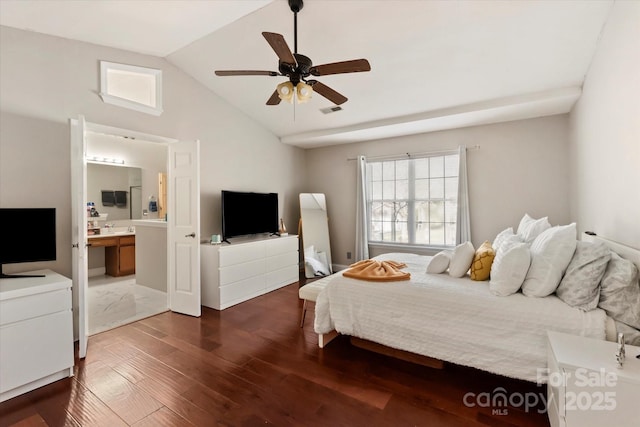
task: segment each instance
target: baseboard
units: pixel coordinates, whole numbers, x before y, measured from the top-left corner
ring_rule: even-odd
[[[106,267],[98,267],[100,268],[96,268],[90,269],[88,271],[88,277],[92,277],[105,275],[106,273]]]

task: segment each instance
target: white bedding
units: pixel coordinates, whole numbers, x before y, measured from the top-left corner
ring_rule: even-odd
[[[553,295],[545,298],[526,297],[521,292],[504,298],[490,294],[488,282],[475,282],[467,278],[453,278],[446,274],[425,274],[428,257],[418,255],[393,253],[379,256],[374,259],[405,262],[412,281],[386,282],[374,282],[345,278],[339,273],[324,279],[329,282],[317,298],[315,310],[315,332],[322,334],[335,330],[340,333],[362,338],[395,348],[511,377],[532,381],[538,380],[537,371],[546,367],[546,330],[552,330],[601,339],[605,338],[606,313],[600,309],[584,312],[569,306]]]

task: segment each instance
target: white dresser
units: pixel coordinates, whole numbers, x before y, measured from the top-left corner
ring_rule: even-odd
[[[617,343],[548,331],[548,362],[549,376],[547,386],[547,409],[551,427],[626,426],[640,426],[640,359],[635,358],[640,352],[640,347],[626,345],[626,360],[622,369],[618,369],[615,356],[617,349]]]
[[[41,270],[22,274],[44,274],[46,277],[28,278],[0,279],[0,402],[21,394],[63,378],[73,376],[74,356],[71,280],[49,270]]]
[[[231,244],[213,245],[204,243],[201,247],[201,285],[202,305],[220,310],[266,293],[298,281],[299,274],[298,239],[295,235],[249,240],[234,240]]]

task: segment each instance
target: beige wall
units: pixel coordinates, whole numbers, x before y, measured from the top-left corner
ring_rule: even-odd
[[[571,216],[577,222],[580,231],[591,230],[602,236],[640,249],[640,2],[619,1],[614,4],[584,83],[582,96],[571,113],[571,125],[570,148],[572,164],[571,175]]]
[[[296,230],[298,209],[297,194],[304,190],[305,158],[303,150],[282,144],[275,136],[175,67],[164,59],[0,26],[0,207],[55,207],[57,211],[57,262],[14,264],[4,269],[9,273],[46,267],[71,278],[71,188],[69,119],[84,115],[89,122],[182,140],[201,140],[201,238],[221,231],[220,194],[221,189],[279,192],[281,215],[292,230]],[[164,113],[157,117],[102,103],[99,95],[99,60],[163,69],[163,93]],[[74,307],[77,307],[77,294],[74,287]]]
[[[566,224],[569,220],[568,115],[551,117],[423,134],[392,139],[350,144],[307,150],[308,180],[307,191],[326,193],[327,199],[333,260],[335,264],[349,264],[346,252],[354,252],[355,226],[355,193],[356,163],[346,160],[361,154],[369,156],[389,155],[454,149],[463,144],[470,148],[480,144],[480,149],[467,151],[471,216],[472,240],[476,247],[485,240],[492,240],[499,231],[510,226],[516,227],[525,212],[535,217],[548,216],[551,224]]]
[[[201,237],[220,232],[220,193],[221,189],[279,192],[281,213],[289,229],[297,229],[298,193],[304,189],[305,159],[303,150],[280,143],[278,138],[172,65],[164,59],[0,26],[0,207],[56,207],[58,215],[58,261],[50,263],[17,265],[6,267],[7,273],[37,268],[50,268],[66,276],[71,276],[71,249],[70,144],[68,120],[82,114],[87,121],[177,139],[201,141]],[[157,117],[102,103],[99,95],[99,60],[118,62],[162,69],[164,86],[164,113]]]

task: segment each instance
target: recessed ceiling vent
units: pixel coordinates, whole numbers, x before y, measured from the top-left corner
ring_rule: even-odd
[[[321,112],[325,114],[328,114],[336,112],[343,110],[341,106],[336,105],[336,106],[324,108],[320,109]]]

